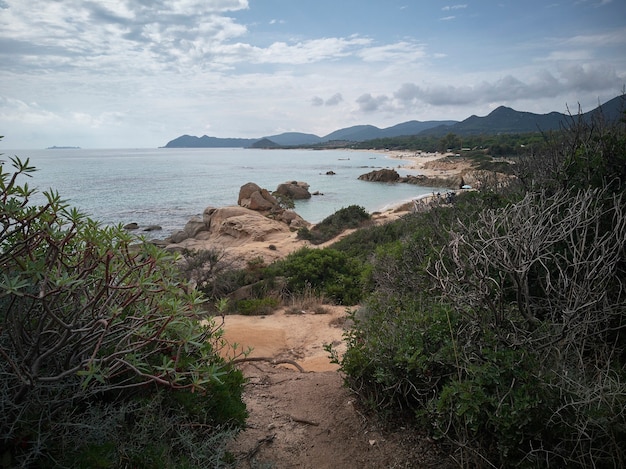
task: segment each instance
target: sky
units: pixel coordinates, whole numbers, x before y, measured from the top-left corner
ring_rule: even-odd
[[[472,115],[484,116],[500,105],[535,113],[588,111],[623,93],[626,82],[626,0],[460,0],[132,0],[0,0],[0,136],[0,150],[74,146],[85,148],[156,148],[183,134],[199,136],[257,138],[288,132],[303,132],[323,136],[341,128],[365,123],[383,128],[411,120],[462,120]]]

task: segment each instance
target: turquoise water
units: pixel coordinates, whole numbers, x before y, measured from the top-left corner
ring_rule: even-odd
[[[360,181],[357,176],[384,167],[395,167],[402,176],[407,173],[398,167],[398,161],[387,158],[385,154],[351,151],[220,149],[124,149],[87,150],[83,149],[27,150],[4,150],[0,148],[3,161],[14,155],[23,159],[27,157],[38,170],[28,182],[42,191],[52,188],[71,204],[106,225],[135,222],[141,226],[160,225],[164,230],[150,233],[151,237],[163,238],[182,228],[191,217],[201,214],[207,206],[219,207],[237,204],[240,187],[250,181],[273,192],[280,183],[295,180],[308,182],[311,193],[318,191],[323,194],[304,201],[296,201],[295,211],[309,222],[316,223],[343,207],[356,204],[362,206],[369,212],[383,210],[400,202],[431,193],[434,189],[405,184],[389,184]],[[327,175],[327,171],[333,171],[335,175]]]

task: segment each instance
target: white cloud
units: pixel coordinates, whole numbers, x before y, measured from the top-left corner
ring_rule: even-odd
[[[618,90],[621,83],[626,82],[626,76],[619,76],[609,64],[589,66],[579,65],[562,66],[558,78],[545,69],[538,71],[524,81],[512,75],[506,75],[499,79],[491,81],[484,80],[469,85],[441,84],[421,86],[411,82],[403,83],[390,97],[382,95],[374,98],[369,94],[362,95],[357,101],[362,112],[377,110],[384,104],[386,110],[394,109],[398,112],[410,112],[418,110],[425,105],[440,106],[478,105],[493,103],[512,103],[522,100],[536,100],[555,97],[571,92],[588,92],[604,90],[609,92]]]
[[[505,35],[496,37],[489,47],[493,59],[465,26],[445,27],[441,22],[409,20],[401,6],[385,11],[399,20],[386,22],[372,14],[372,23],[365,22],[370,4],[363,4],[363,14],[355,21],[344,15],[335,30],[332,23],[316,24],[298,4],[298,15],[258,7],[264,2],[229,0],[0,0],[0,94],[0,130],[8,136],[20,134],[28,143],[35,134],[49,138],[64,131],[71,143],[87,147],[101,135],[103,145],[125,145],[115,139],[144,145],[180,134],[206,132],[207,121],[214,136],[267,136],[285,129],[325,134],[349,124],[394,124],[406,118],[462,118],[495,104],[519,104],[554,109],[576,94],[590,95],[595,101],[600,93],[619,93],[626,82],[626,28],[559,29],[556,25],[529,35],[536,40],[510,43]],[[455,4],[447,0],[430,9],[444,21],[459,20],[469,7],[479,16],[505,14],[498,11],[480,11],[480,5]],[[601,10],[590,8],[601,0],[588,1],[585,7],[598,14],[617,8],[616,3]],[[481,41],[489,34],[489,28],[480,31]],[[471,50],[480,50],[482,55],[471,56]]]
[[[366,62],[377,62],[400,61],[406,63],[426,57],[426,46],[423,44],[405,41],[401,41],[396,43],[379,46],[364,47],[356,54]]]
[[[441,9],[444,11],[447,11],[463,9],[467,8],[469,6],[466,4],[456,4],[458,5],[445,6]]]

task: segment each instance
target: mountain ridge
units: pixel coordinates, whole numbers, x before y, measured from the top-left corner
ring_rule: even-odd
[[[538,114],[517,110],[504,106],[499,106],[484,117],[473,115],[462,121],[446,120],[417,121],[413,120],[401,123],[382,129],[372,125],[357,125],[336,130],[322,137],[310,133],[290,132],[257,138],[220,138],[216,137],[183,135],[168,142],[164,148],[214,148],[237,147],[249,148],[259,141],[269,141],[277,147],[315,145],[336,141],[361,142],[369,140],[410,135],[441,136],[451,133],[461,135],[519,133],[558,130],[575,116],[554,111],[546,114]],[[625,97],[620,95],[581,115],[583,119],[589,120],[600,113],[609,120],[617,119],[625,107]]]

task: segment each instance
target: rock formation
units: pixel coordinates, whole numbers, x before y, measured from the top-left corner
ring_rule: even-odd
[[[288,197],[294,200],[308,199],[312,197],[309,191],[309,184],[305,182],[294,181],[290,181],[279,185],[276,190],[277,193]]]
[[[264,211],[269,212],[279,207],[279,201],[267,190],[262,188],[255,183],[249,182],[241,187],[240,190],[237,204],[242,207],[257,211]]]
[[[395,170],[391,169],[379,169],[381,170],[376,170],[358,177],[359,180],[362,180],[374,182],[397,182],[400,178],[399,174]]]
[[[299,227],[306,227],[310,225],[294,211],[282,209],[275,198],[266,190],[253,183],[248,183],[241,187],[238,201],[239,205],[220,208],[210,206],[205,209],[201,217],[197,216],[190,219],[182,230],[175,233],[165,240],[166,249],[170,250],[197,249],[207,249],[207,245],[220,249],[230,248],[251,243],[271,242],[274,236],[295,232]]]

